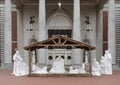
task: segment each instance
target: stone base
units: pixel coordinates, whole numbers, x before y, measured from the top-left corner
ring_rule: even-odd
[[[13,64],[11,63],[3,63],[0,68],[1,69],[12,69],[13,68]]]
[[[112,67],[113,70],[120,70],[120,68],[117,64],[113,64]]]

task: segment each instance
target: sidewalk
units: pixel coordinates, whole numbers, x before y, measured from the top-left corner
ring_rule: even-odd
[[[29,77],[27,76],[17,77],[11,74],[13,72],[10,70],[0,70],[0,85],[120,85],[120,71],[115,71],[114,70],[113,75],[103,75],[100,77]]]

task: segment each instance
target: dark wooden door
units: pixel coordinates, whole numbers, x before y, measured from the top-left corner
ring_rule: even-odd
[[[109,49],[108,48],[108,12],[107,11],[103,11],[103,56],[105,52],[105,50]]]
[[[17,12],[16,11],[12,11],[12,57],[13,55],[14,54],[17,47]]]

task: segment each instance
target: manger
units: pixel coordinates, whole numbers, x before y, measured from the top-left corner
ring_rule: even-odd
[[[42,41],[32,44],[28,46],[25,46],[24,49],[29,51],[29,76],[92,76],[92,67],[91,62],[92,60],[91,55],[91,51],[95,49],[95,47],[85,43],[77,41],[67,37],[61,35],[57,35],[57,36],[52,37]],[[42,67],[44,68],[39,68],[36,64],[37,59],[36,55],[37,55],[36,53],[37,49],[57,49],[55,48],[60,49],[83,49],[84,51],[84,60],[86,60],[85,57],[86,59],[85,54],[85,52],[88,51],[89,53],[88,59],[89,59],[87,63],[83,62],[85,63],[81,64],[80,68],[74,69],[73,69],[74,67],[72,65],[68,67],[65,67],[64,62],[65,61],[61,58],[60,57],[56,58],[51,67],[50,69],[48,66]],[[31,51],[34,51],[35,53],[35,62],[33,65],[31,58],[31,54],[30,56]]]

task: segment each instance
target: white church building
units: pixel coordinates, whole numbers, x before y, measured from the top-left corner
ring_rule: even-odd
[[[112,54],[113,66],[120,66],[120,38],[119,40],[120,32],[120,0],[0,0],[0,67],[3,68],[11,68],[13,62],[12,61],[12,57],[15,52],[16,49],[19,50],[22,57],[24,61],[28,64],[28,53],[24,48],[24,47],[29,45],[46,39],[52,37],[56,35],[61,35],[69,37],[75,40],[89,44],[96,47],[96,48],[92,53],[92,58],[96,58],[99,62],[105,51],[105,50],[109,49],[111,54]],[[70,49],[45,49],[37,51],[37,63],[41,64],[42,65],[51,65],[54,60],[57,56],[60,56],[64,58],[65,64],[66,65],[77,65],[83,62],[83,51],[78,49],[74,50]],[[86,53],[87,56],[90,53]],[[31,54],[34,55],[34,53]]]

